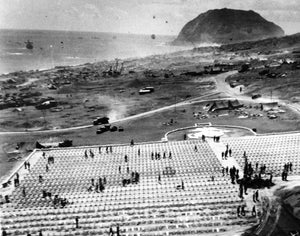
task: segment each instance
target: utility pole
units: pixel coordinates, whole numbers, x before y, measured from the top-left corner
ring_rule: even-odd
[[[272,88],[271,90],[271,102],[272,100]]]
[[[175,111],[174,109],[176,115],[177,110],[176,112],[176,109],[177,102],[176,99],[176,94],[175,97]]]

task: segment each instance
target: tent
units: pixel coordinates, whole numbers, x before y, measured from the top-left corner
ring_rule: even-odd
[[[209,112],[213,112],[218,111],[225,110],[229,109],[228,105],[229,104],[223,101],[215,101],[211,106],[208,111]]]
[[[279,109],[278,104],[278,102],[272,102],[268,103],[264,103],[262,104],[263,110],[264,111],[269,112],[267,111],[271,111],[278,110]]]

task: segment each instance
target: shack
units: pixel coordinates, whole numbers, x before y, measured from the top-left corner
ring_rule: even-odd
[[[262,110],[267,112],[270,111],[275,111],[279,110],[278,102],[272,102],[268,103],[263,103],[261,104],[262,108]]]

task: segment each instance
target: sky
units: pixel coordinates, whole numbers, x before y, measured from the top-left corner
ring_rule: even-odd
[[[202,13],[210,9],[229,8],[247,10],[253,10],[261,14],[264,18],[277,24],[282,27],[286,34],[291,34],[300,32],[300,0],[0,0],[0,29],[38,29],[57,30],[80,31],[112,32],[123,33],[177,35],[185,24]]]

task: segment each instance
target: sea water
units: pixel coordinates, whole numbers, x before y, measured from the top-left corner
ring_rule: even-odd
[[[116,58],[120,59],[142,57],[157,54],[162,54],[185,49],[181,47],[172,46],[168,43],[175,39],[175,36],[161,36],[157,34],[155,38],[150,35],[122,34],[112,33],[86,32],[56,31],[36,30],[0,30],[0,74],[5,73],[23,70],[49,69],[57,66],[76,65],[83,64],[88,62],[92,63],[104,60],[112,60]],[[33,43],[33,49],[27,49],[26,45],[27,39]]]

